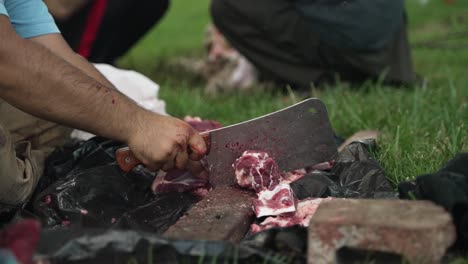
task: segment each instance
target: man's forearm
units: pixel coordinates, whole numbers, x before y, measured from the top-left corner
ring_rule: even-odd
[[[86,59],[78,54],[74,53],[72,57],[68,58],[69,57],[64,57],[65,60],[91,77],[102,84],[106,86],[115,88],[113,84],[103,75]]]
[[[132,130],[130,126],[136,122],[121,122],[121,120],[133,120],[137,114],[144,111],[128,98],[117,91],[95,80],[63,59],[55,55],[41,45],[17,37],[13,37],[7,40],[1,40],[0,49],[0,96],[11,104],[27,112],[39,117],[119,140],[124,141],[128,140],[128,133]]]
[[[87,0],[69,0],[65,1],[57,0],[44,0],[49,10],[56,20],[66,20],[75,13],[85,6],[89,1]]]
[[[60,34],[49,34],[28,39],[28,40],[39,44],[50,50],[54,54],[62,58],[69,63],[82,71],[99,82],[106,86],[114,86],[89,62],[83,57],[76,53],[71,49],[63,38]]]

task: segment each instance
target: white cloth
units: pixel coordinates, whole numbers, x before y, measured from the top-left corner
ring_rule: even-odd
[[[94,64],[95,67],[112,83],[118,90],[132,99],[141,106],[146,109],[162,115],[167,115],[165,108],[165,101],[158,99],[159,85],[154,82],[145,76],[135,71],[119,69],[107,64]],[[76,139],[87,140],[95,135],[78,129],[71,132],[71,137]]]

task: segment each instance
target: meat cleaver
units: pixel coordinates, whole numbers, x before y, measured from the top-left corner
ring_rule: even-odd
[[[311,98],[275,112],[237,124],[201,133],[208,147],[208,152],[206,159],[210,175],[210,181],[213,186],[222,185],[232,185],[236,182],[232,164],[245,150],[255,150],[266,151],[277,163],[282,172],[303,168],[334,159],[337,152],[337,148],[334,138],[334,134],[331,128],[327,111],[325,106],[319,99]],[[116,150],[116,159],[120,168],[127,172],[140,163],[127,147]]]

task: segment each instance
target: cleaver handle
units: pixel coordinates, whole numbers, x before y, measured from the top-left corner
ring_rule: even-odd
[[[122,147],[124,148],[119,148],[115,153],[116,160],[118,165],[123,171],[127,173],[131,171],[134,167],[142,163],[141,161],[137,159],[129,147]],[[210,150],[211,141],[210,134],[209,132],[202,132],[200,134],[205,142],[205,143],[207,147],[207,153],[205,154],[208,154]],[[189,147],[188,151],[190,155],[191,149]]]

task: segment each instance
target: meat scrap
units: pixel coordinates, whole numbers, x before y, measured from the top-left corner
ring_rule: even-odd
[[[310,198],[299,201],[298,202],[290,186],[291,183],[301,178],[308,172],[318,169],[324,170],[329,169],[333,166],[333,161],[321,163],[311,167],[297,170],[281,174],[275,161],[264,151],[256,151],[248,150],[243,153],[233,164],[238,185],[242,187],[254,190],[257,194],[257,199],[253,201],[253,210],[257,218],[268,216],[262,223],[251,225],[251,232],[254,233],[273,227],[285,227],[295,225],[308,226],[310,220],[313,215],[322,201],[332,199],[330,198],[323,199],[319,198],[315,199]]]
[[[296,211],[295,202],[295,198],[289,184],[279,184],[272,190],[263,190],[258,193],[258,199],[254,200],[253,204],[253,208],[256,216],[259,217],[277,215]]]
[[[156,184],[153,188],[155,192],[183,192],[192,191],[197,189],[206,187],[209,184],[207,175],[203,172],[198,175],[194,175],[190,172],[186,170],[179,170],[175,169],[168,172],[162,175],[158,175],[156,182]]]
[[[282,174],[283,178],[283,183],[291,183],[301,178],[306,175],[308,171],[307,170],[303,168],[303,169],[294,170],[290,172],[287,172]]]
[[[306,227],[309,225],[310,220],[313,216],[321,203],[332,199],[334,199],[330,197],[326,198],[310,198],[299,201],[296,206],[296,211],[292,214],[282,214],[278,216],[274,217],[269,217],[259,224],[252,224],[250,230],[251,233],[256,233],[268,229],[278,227],[287,227],[296,225],[300,225]]]
[[[288,172],[282,174],[283,178],[283,183],[291,183],[301,178],[307,174],[311,172],[316,170],[325,171],[330,170],[333,166],[335,162],[336,161],[332,160],[313,165],[313,166],[295,170]]]
[[[330,170],[333,166],[335,162],[335,160],[330,160],[332,161],[328,161],[317,164],[312,166],[310,171],[316,170],[327,171],[325,170]]]
[[[295,211],[295,199],[291,189],[288,183],[280,184],[283,178],[279,171],[277,164],[266,152],[248,150],[243,153],[233,164],[237,181],[239,186],[254,190],[257,194],[257,198],[253,203],[253,209],[257,217],[276,215]]]
[[[277,165],[273,159],[265,152],[257,151],[245,151],[233,164],[237,181],[241,187],[249,188],[255,190],[257,193],[263,190],[273,190],[280,182],[282,178]]]

